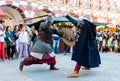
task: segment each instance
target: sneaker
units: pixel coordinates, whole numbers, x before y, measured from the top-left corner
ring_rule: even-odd
[[[79,77],[79,72],[75,71],[73,72],[69,75],[66,77],[70,78],[74,78]]]

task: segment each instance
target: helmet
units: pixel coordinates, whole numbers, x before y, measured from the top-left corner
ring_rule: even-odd
[[[43,30],[44,31],[49,29],[50,28],[50,24],[46,22],[41,22],[39,28],[39,30]]]

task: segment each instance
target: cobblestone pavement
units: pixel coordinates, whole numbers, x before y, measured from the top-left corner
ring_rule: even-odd
[[[19,62],[23,59],[17,60],[18,59],[12,60],[10,60],[0,61],[0,81],[119,81],[120,77],[120,60],[120,56],[119,54],[111,53],[100,53],[101,57],[102,65],[101,63],[100,67],[91,69],[92,70],[86,71],[81,69],[80,73],[80,77],[76,78],[67,78],[67,75],[73,71],[74,66],[75,62],[73,61],[71,61],[71,54],[64,55],[62,54],[57,54],[56,56],[57,62],[56,67],[57,67],[61,70],[55,71],[51,71],[49,70],[49,66],[47,64],[39,65],[25,66],[22,72],[20,72],[18,66],[19,68]]]

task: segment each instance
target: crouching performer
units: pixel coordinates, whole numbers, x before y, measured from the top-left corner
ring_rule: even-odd
[[[52,34],[54,33],[60,36],[62,36],[62,33],[59,31],[54,28],[56,27],[51,26],[51,21],[46,21],[48,22],[41,22],[41,25],[40,23],[37,39],[35,43],[34,43],[32,48],[31,50],[31,54],[26,58],[22,61],[21,60],[19,68],[21,72],[22,71],[24,66],[28,66],[34,64],[41,64],[46,63],[51,66],[48,68],[51,70],[57,70],[59,69],[55,67],[56,62],[55,55],[52,48],[52,42],[53,44],[52,38]]]

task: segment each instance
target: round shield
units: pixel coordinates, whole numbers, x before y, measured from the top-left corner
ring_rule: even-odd
[[[61,37],[63,38],[61,38],[65,44],[67,44],[69,46],[74,46],[75,44],[75,39],[69,29],[68,31],[66,28],[62,28],[60,31],[63,33],[65,33],[63,34],[67,37],[65,38]]]

